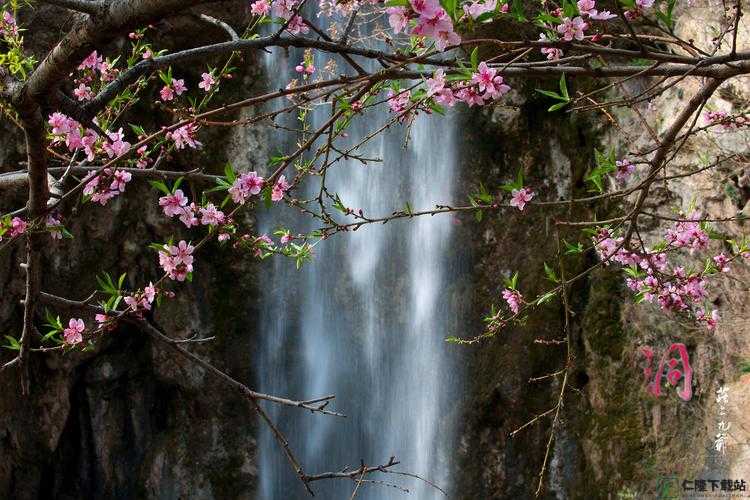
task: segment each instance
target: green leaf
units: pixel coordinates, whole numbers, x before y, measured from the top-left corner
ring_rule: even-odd
[[[567,87],[565,74],[563,73],[561,76],[559,85],[561,93],[564,98],[569,101],[570,100]]]
[[[173,194],[179,187],[183,181],[184,179],[184,177],[179,177],[175,182],[172,188],[172,189],[171,193]]]
[[[172,194],[171,192],[164,182],[156,180],[148,180],[149,184],[156,189],[160,191],[166,195],[168,195]]]
[[[226,180],[229,184],[233,184],[236,178],[236,175],[232,166],[231,163],[227,162],[224,168],[224,172]]]
[[[553,112],[564,107],[568,105],[568,102],[562,102],[553,105],[548,108],[548,112]]]
[[[478,67],[479,61],[478,50],[480,49],[476,46],[472,51],[470,55],[470,60],[473,71],[476,72]]]
[[[537,305],[541,305],[545,303],[550,301],[552,298],[556,296],[556,292],[552,291],[546,293],[537,299],[536,304]]]
[[[18,340],[13,337],[9,335],[4,335],[5,339],[7,340],[9,344],[7,345],[3,345],[4,348],[12,350],[20,350],[21,346]]]
[[[539,89],[535,89],[535,91],[540,93],[546,96],[553,98],[557,100],[566,101],[565,97],[562,96],[556,93],[556,92]]]
[[[546,262],[544,262],[544,266],[545,274],[548,280],[554,283],[559,283],[560,281],[555,272]]]
[[[407,7],[411,6],[408,0],[388,0],[384,3],[386,7],[397,7],[402,6]]]

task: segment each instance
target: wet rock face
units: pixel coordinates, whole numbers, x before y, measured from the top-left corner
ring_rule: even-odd
[[[709,300],[723,315],[714,334],[648,305],[635,305],[616,268],[599,269],[571,292],[574,367],[570,372],[574,389],[568,395],[545,478],[545,498],[632,498],[637,494],[651,497],[658,477],[675,474],[681,477],[748,477],[746,433],[738,428],[748,419],[738,408],[748,399],[747,378],[739,369],[750,356],[746,329],[750,300],[746,290],[750,269],[739,261],[732,271],[737,279],[716,279]],[[550,418],[544,417],[513,438],[509,432],[556,405],[559,383],[528,383],[528,379],[563,368],[563,351],[533,343],[533,339],[562,337],[562,310],[554,304],[531,317],[524,328],[510,328],[499,337],[472,349],[465,423],[458,446],[457,498],[533,498],[550,429]],[[532,88],[548,88],[541,82],[523,87],[511,99],[513,107],[473,113],[473,123],[465,137],[467,193],[474,192],[480,179],[493,188],[511,179],[521,167],[532,186],[542,186],[539,197],[548,201],[586,192],[581,176],[593,162],[593,148],[614,148],[619,158],[648,145],[650,132],[632,116],[614,114],[622,129],[634,131],[626,138],[599,116],[578,117],[576,122],[545,113]],[[555,239],[544,216],[532,210],[521,217],[514,213],[486,216],[480,224],[468,220],[464,229],[474,251],[473,299],[479,319],[490,303],[501,303],[502,279],[518,269],[523,293],[530,298],[549,286],[543,274],[543,262],[554,262],[554,250],[541,248]],[[687,211],[692,204],[710,218],[734,217],[740,209],[748,214],[747,165],[742,162],[654,186],[647,211],[666,212],[670,207]],[[693,371],[693,399],[685,403],[671,390],[658,400],[645,391],[640,348],[650,344],[660,355],[673,341],[686,343]],[[670,165],[669,174],[685,173],[706,164],[706,151],[748,156],[748,134],[702,134],[690,141]],[[679,36],[701,43],[710,42],[717,15],[716,2],[695,2],[680,13]],[[641,111],[657,133],[663,131],[697,89],[697,83],[671,88],[653,108],[644,104]],[[730,391],[727,419],[736,431],[729,439],[727,456],[719,456],[712,449],[718,423],[715,390],[724,384]],[[732,114],[744,111],[749,97],[740,80],[725,84],[707,107]],[[621,214],[621,206],[588,207],[588,220]],[[649,242],[664,234],[649,219],[641,218],[641,236]],[[722,224],[722,232],[735,237],[747,232],[747,224]],[[575,265],[580,270],[596,261],[588,254]],[[649,83],[634,81],[628,89],[634,93]],[[740,38],[748,39],[746,24]]]

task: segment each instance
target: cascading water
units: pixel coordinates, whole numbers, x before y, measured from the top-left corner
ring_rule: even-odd
[[[301,399],[336,394],[333,407],[347,415],[345,419],[272,406],[268,408],[308,474],[359,466],[361,460],[370,465],[385,464],[392,455],[402,463],[393,469],[416,473],[446,488],[452,450],[451,400],[461,378],[455,355],[458,348],[443,341],[460,327],[460,314],[444,289],[458,270],[451,217],[437,216],[366,226],[355,232],[340,233],[316,246],[313,260],[298,271],[291,259],[272,258],[261,305],[261,350],[256,368],[262,391]],[[382,163],[340,162],[327,171],[327,190],[337,193],[349,208],[362,208],[367,215],[387,215],[409,203],[413,211],[452,201],[456,160],[454,120],[449,117],[418,116],[404,148],[405,126],[394,126],[361,149],[362,156],[382,159]],[[260,499],[305,498],[305,491],[269,432],[262,430],[259,446]],[[265,60],[271,88],[281,88],[294,76],[291,70],[303,57],[292,51],[290,56],[278,51]],[[383,107],[353,122],[347,141],[351,146],[393,117]],[[379,475],[378,479],[404,486],[415,499],[445,498],[438,490],[415,479]],[[347,480],[329,480],[313,484],[319,498],[349,498],[354,484]],[[356,496],[365,499],[403,498],[404,493],[391,487],[368,484]],[[284,222],[295,233],[318,228],[314,220],[286,212]],[[281,216],[275,212],[261,220],[261,229],[271,232]],[[313,113],[313,130],[329,117],[330,107]],[[307,195],[314,196],[320,187],[310,180]],[[275,143],[273,149],[291,149],[294,143]]]

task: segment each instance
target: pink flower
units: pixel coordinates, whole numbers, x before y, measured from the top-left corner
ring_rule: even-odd
[[[148,303],[153,303],[157,293],[157,289],[154,287],[152,282],[149,282],[149,285],[144,288],[144,296]]]
[[[87,161],[93,161],[95,157],[95,145],[98,139],[98,134],[90,129],[87,129],[84,136],[81,139],[81,144],[87,156]]]
[[[50,233],[52,239],[63,239],[62,223],[58,215],[52,214],[47,215],[46,222],[45,221],[46,228]]]
[[[286,180],[285,176],[281,175],[277,181],[272,189],[271,198],[274,202],[280,201],[283,197],[285,192],[290,188],[290,184]]]
[[[74,319],[72,318],[69,320],[69,324],[68,328],[64,329],[63,332],[64,339],[66,343],[73,345],[77,344],[83,341],[82,333],[85,329],[85,325],[82,319]]]
[[[256,172],[253,171],[243,174],[235,180],[232,186],[229,190],[229,193],[235,203],[243,204],[249,196],[259,194],[265,182],[262,177],[258,176]]]
[[[720,271],[726,273],[730,271],[729,263],[729,259],[723,252],[713,257],[713,260],[716,264]]]
[[[589,18],[593,20],[599,20],[604,21],[612,19],[617,17],[617,15],[610,12],[610,11],[606,10],[601,12],[593,11],[589,14]]]
[[[596,7],[595,0],[578,0],[577,5],[579,11],[581,15],[590,15],[591,11],[596,12],[595,7]]]
[[[174,99],[174,92],[171,86],[167,85],[160,90],[160,96],[163,101],[170,101]]]
[[[228,240],[230,239],[230,235],[227,233],[220,233],[217,238],[219,242],[223,242]]]
[[[524,187],[524,188],[512,191],[512,198],[509,205],[516,207],[521,211],[523,211],[525,206],[534,196],[534,192],[528,187]]]
[[[172,83],[172,87],[174,90],[175,94],[179,96],[187,90],[187,87],[186,87],[183,79],[173,79]]]
[[[113,175],[113,180],[110,186],[110,190],[114,191],[125,192],[125,185],[130,181],[132,177],[131,173],[126,171],[116,170]]]
[[[616,161],[616,172],[615,176],[618,181],[623,181],[627,179],[635,170],[635,166],[626,158],[625,159]]]
[[[121,128],[116,132],[108,132],[109,141],[105,141],[102,146],[109,158],[118,157],[123,155],[128,152],[131,146],[129,142],[123,140],[124,138],[123,129]]]
[[[497,70],[489,68],[485,62],[481,62],[478,66],[478,72],[472,75],[472,82],[478,86],[480,92],[485,93],[484,97],[493,98],[497,98],[503,95],[509,91],[510,87],[504,83],[503,77],[496,75]]]
[[[395,92],[392,88],[388,93],[388,98],[387,102],[391,112],[400,115],[400,119],[403,120],[407,118],[407,110],[409,106],[411,93],[408,90]]]
[[[718,310],[713,309],[710,316],[707,316],[703,309],[696,310],[696,318],[699,322],[703,322],[706,324],[706,328],[710,331],[714,330],[717,324],[719,317]]]
[[[523,297],[518,291],[506,288],[502,293],[503,298],[507,303],[509,307],[514,314],[518,314],[520,310],[520,306],[523,302]]]
[[[576,17],[572,19],[568,18],[563,18],[563,23],[558,26],[557,30],[563,37],[564,41],[571,41],[575,38],[577,40],[583,40],[584,36],[584,31],[590,26],[580,17]]]
[[[111,319],[108,315],[100,313],[95,314],[95,320],[98,324],[98,328],[102,328],[106,322],[107,323]]]
[[[299,33],[306,34],[309,32],[309,28],[301,16],[295,15],[288,24],[287,28],[286,28],[288,32],[294,35],[301,34]]]
[[[171,245],[164,245],[164,250],[159,252],[159,261],[160,265],[165,271],[171,279],[179,281],[184,281],[189,273],[193,272],[193,258],[192,254],[194,250],[193,246],[182,240],[177,246]]]
[[[201,224],[206,225],[219,225],[223,223],[225,219],[224,213],[216,208],[212,203],[208,203],[205,207],[201,207],[199,210],[201,217]]]
[[[102,56],[98,56],[97,51],[94,51],[85,58],[78,67],[79,70],[81,70],[89,68],[95,70],[99,68],[103,60]]]
[[[308,65],[303,61],[295,67],[295,71],[299,73],[304,73],[309,75],[314,73],[316,69],[314,65],[310,64],[311,65]]]
[[[636,6],[640,8],[645,9],[652,7],[654,3],[654,0],[636,0]]]
[[[177,189],[173,194],[165,196],[159,197],[159,204],[162,208],[165,215],[169,217],[172,217],[176,215],[180,215],[183,211],[183,207],[187,206],[188,200],[184,195],[183,190]]]
[[[271,7],[267,0],[257,0],[251,4],[251,11],[253,15],[267,15],[270,11]]]
[[[201,77],[203,81],[199,82],[198,87],[202,89],[206,92],[209,92],[213,85],[215,85],[216,81],[213,76],[209,73],[204,72]]]
[[[11,238],[17,237],[25,232],[27,228],[27,223],[22,219],[18,217],[13,217],[10,227],[9,236]]]
[[[413,10],[417,13],[421,15],[427,16],[431,16],[435,14],[442,9],[437,1],[433,0],[411,0],[410,3]]]
[[[93,94],[90,87],[89,87],[82,82],[73,92],[79,101],[89,100],[93,98]]]
[[[548,60],[558,60],[563,55],[563,51],[561,49],[553,47],[542,47],[540,50],[542,54],[546,55]],[[549,41],[545,33],[541,33],[539,37],[539,41],[545,42]]]
[[[475,19],[487,12],[491,12],[495,10],[497,4],[497,0],[485,0],[483,4],[478,1],[475,1],[470,4],[464,4],[463,7],[465,13],[469,16]]]
[[[468,87],[460,90],[455,94],[456,98],[461,101],[466,103],[469,107],[473,107],[475,105],[481,106],[485,104],[484,98],[475,87]]]
[[[194,202],[189,205],[184,207],[179,215],[179,220],[188,228],[199,225],[199,221],[196,215],[197,211],[197,207]]]
[[[153,54],[151,50],[150,49],[146,49],[143,53],[142,55],[142,59],[146,60],[152,58],[153,56]]]
[[[389,24],[395,33],[397,34],[405,30],[408,25],[409,19],[407,15],[407,10],[403,7],[390,7],[385,10],[389,17],[388,20]]]
[[[175,144],[175,148],[179,150],[183,149],[186,145],[194,149],[202,147],[202,143],[194,139],[197,132],[197,127],[194,123],[190,123],[179,128],[172,132],[168,132],[166,135],[167,138],[173,140]]]
[[[294,237],[289,233],[287,232],[282,235],[280,239],[280,244],[285,245],[289,243],[294,240]]]

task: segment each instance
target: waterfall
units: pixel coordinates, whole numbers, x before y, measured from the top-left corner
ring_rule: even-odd
[[[444,487],[450,486],[449,471],[455,427],[448,415],[461,379],[455,347],[445,342],[445,337],[459,333],[460,314],[446,289],[458,271],[452,216],[440,215],[366,226],[355,232],[340,233],[317,245],[313,261],[297,271],[294,261],[278,256],[265,261],[259,337],[261,344],[255,365],[260,390],[299,399],[336,394],[332,407],[348,416],[344,419],[265,404],[308,473],[341,470],[344,466],[358,467],[362,459],[368,466],[386,463],[393,454],[401,463],[394,470],[414,472]],[[454,118],[419,115],[404,148],[407,127],[395,125],[360,150],[368,158],[382,158],[382,163],[341,162],[327,171],[328,191],[338,193],[346,206],[363,209],[370,216],[387,215],[409,203],[413,210],[433,208],[435,204],[453,201],[456,155]],[[269,431],[261,429],[259,441],[259,499],[305,498],[306,493]],[[303,58],[299,52],[279,52],[265,59],[270,88],[283,88],[294,75],[291,69]],[[274,209],[260,219],[261,230],[271,232],[281,217],[293,232],[306,232],[320,225],[287,209]],[[384,105],[354,120],[347,141],[353,145],[392,117]],[[439,491],[413,478],[380,474],[374,478],[404,486],[413,499],[445,498]],[[318,498],[350,498],[354,483],[348,480],[329,480],[312,484]],[[388,486],[365,484],[356,497],[364,499],[404,498],[404,492]],[[329,117],[330,107],[313,113],[313,129]],[[295,144],[273,142],[272,149],[291,151]],[[317,178],[308,179],[308,196],[317,194]],[[280,134],[270,131],[271,141]],[[320,69],[325,61],[315,61]]]

